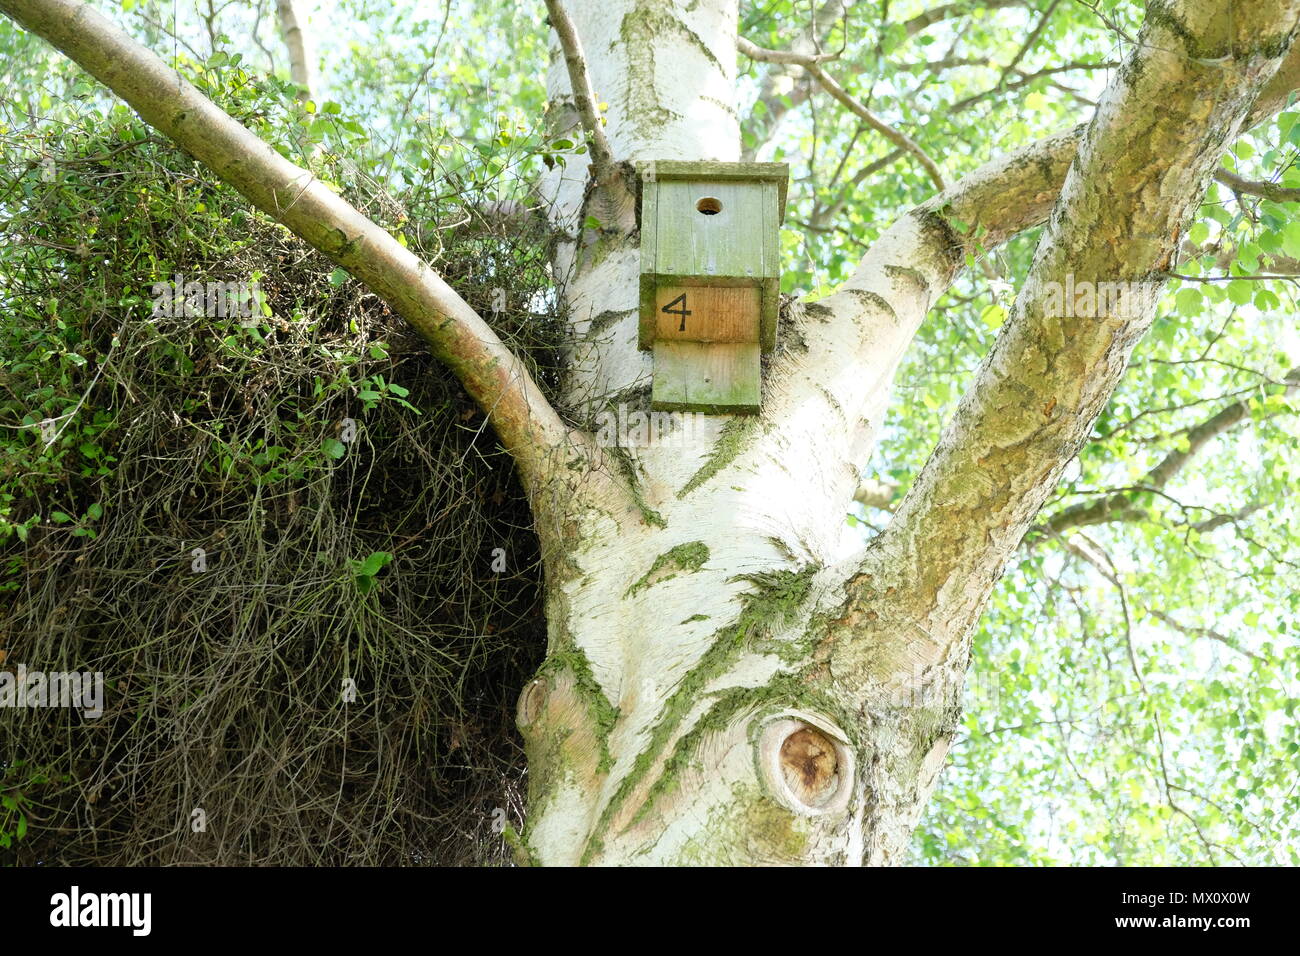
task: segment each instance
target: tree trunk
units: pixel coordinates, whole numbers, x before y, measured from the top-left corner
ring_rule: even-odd
[[[862,543],[844,520],[885,411],[890,382],[912,333],[952,271],[952,256],[921,241],[921,217],[898,226],[858,285],[832,302],[792,311],[781,324],[782,350],[767,372],[761,417],[702,417],[652,443],[634,442],[616,452],[637,490],[634,509],[597,497],[546,545],[550,656],[520,701],[519,724],[528,741],[531,807],[526,841],[541,863],[895,862],[901,859],[956,725],[965,649],[946,662],[942,682],[920,672],[907,652],[879,674],[886,689],[880,709],[864,714],[852,697],[830,692],[824,647],[847,596],[845,584]],[[736,6],[715,0],[684,11],[641,1],[574,8],[585,47],[608,52],[589,60],[592,86],[609,104],[607,134],[618,158],[736,160],[740,150],[735,95]],[[556,258],[577,339],[567,383],[567,401],[594,419],[602,410],[624,415],[648,408],[649,356],[636,350],[638,237],[584,233],[586,172],[571,166],[551,176],[555,226],[572,239]],[[567,101],[570,83],[557,49],[550,84],[553,103]],[[874,290],[895,258],[903,276]],[[934,699],[912,707],[918,691]]]
[[[1188,4],[1152,17],[1127,74],[1114,84],[1090,128],[1061,135],[987,168],[899,222],[877,242],[845,289],[813,306],[790,308],[781,323],[781,347],[765,372],[762,414],[755,418],[715,416],[609,451],[631,489],[580,490],[559,523],[542,523],[550,636],[549,657],[519,700],[518,723],[528,743],[530,809],[525,844],[532,861],[545,864],[899,863],[957,729],[971,630],[1011,551],[1090,429],[1150,319],[1178,231],[1205,191],[1207,177],[1289,45],[1297,8],[1258,6],[1248,14],[1259,35],[1232,29],[1214,4]],[[883,417],[894,372],[919,323],[973,250],[954,222],[982,223],[987,247],[1044,218],[1062,189],[1082,227],[1050,225],[1034,275],[958,419],[891,525],[866,551],[845,520]],[[597,5],[569,4],[586,58],[591,87],[608,105],[604,132],[617,159],[738,159],[740,151],[735,95],[736,4],[728,0],[683,5],[617,0]],[[554,262],[576,333],[564,398],[590,422],[647,410],[650,358],[637,350],[637,234],[585,228],[591,215],[607,226],[617,200],[589,187],[585,168],[555,169],[546,184],[554,226],[567,238]],[[1088,334],[1073,334],[1044,309],[1036,284],[1051,280],[1051,257],[1082,276],[1130,280],[1136,291],[1130,316],[1100,316]],[[550,77],[551,107],[570,103],[571,71],[557,45]],[[1154,240],[1098,242],[1125,218]],[[1140,202],[1099,209],[1093,197],[1113,189],[1142,195]],[[1227,69],[1188,63],[1183,50],[1205,61],[1232,51],[1237,60]],[[1042,356],[1026,375],[1005,354]],[[579,111],[561,108],[557,128],[577,127]]]

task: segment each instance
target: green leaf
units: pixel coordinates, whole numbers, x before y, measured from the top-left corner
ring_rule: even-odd
[[[1277,121],[1280,135],[1284,139],[1288,139],[1292,131],[1295,127],[1297,118],[1300,118],[1300,113],[1290,111],[1279,114]]]
[[[1252,301],[1254,289],[1251,282],[1247,281],[1233,281],[1228,283],[1228,288],[1227,290],[1230,301],[1237,305],[1244,305]]]
[[[394,555],[387,552],[371,552],[358,566],[356,572],[360,577],[373,577],[394,559]]]
[[[1278,309],[1282,306],[1277,295],[1268,289],[1260,288],[1255,292],[1254,299],[1254,306],[1261,311],[1266,312]]]
[[[1287,256],[1293,258],[1300,258],[1300,220],[1287,225],[1282,234],[1282,252]]]
[[[1197,313],[1203,308],[1204,300],[1201,292],[1195,288],[1188,287],[1179,290],[1175,297],[1175,306],[1180,315],[1189,315]]]
[[[346,453],[346,445],[342,442],[333,438],[326,438],[322,444],[323,450],[328,457],[335,459],[341,459]]]
[[[993,304],[982,310],[980,317],[982,322],[990,329],[997,329],[1002,325],[1007,316],[1007,310],[999,304]]]

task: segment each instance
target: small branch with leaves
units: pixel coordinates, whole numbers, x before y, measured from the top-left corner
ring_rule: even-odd
[[[603,121],[598,109],[581,43],[573,22],[558,0],[546,0],[547,11],[562,49],[570,81],[575,107],[587,136],[591,155],[594,177],[598,184],[608,182],[614,173],[616,163],[604,130]]]

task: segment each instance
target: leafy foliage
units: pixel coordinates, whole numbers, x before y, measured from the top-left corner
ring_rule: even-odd
[[[520,816],[521,755],[513,727],[514,695],[544,648],[536,548],[521,490],[476,406],[388,307],[149,132],[120,105],[86,106],[75,123],[14,130],[0,138],[0,204],[6,241],[0,247],[0,594],[0,667],[106,674],[105,714],[96,719],[66,708],[3,710],[0,744],[0,850],[18,863],[500,863],[509,851],[491,833],[499,815]],[[250,76],[234,57],[214,57],[192,71],[209,92],[283,151],[309,163],[387,228],[405,235],[495,326],[546,386],[554,384],[560,329],[548,291],[544,236],[526,224],[506,230],[477,216],[482,194],[448,191],[441,167],[411,185],[401,204],[383,199],[370,178],[315,144],[355,144],[357,122],[331,103],[318,112],[294,100],[291,86]],[[190,280],[233,282],[251,291],[244,311],[215,312],[212,296],[187,297]],[[472,184],[483,158],[451,153]],[[192,831],[191,808],[203,811],[207,829]]]

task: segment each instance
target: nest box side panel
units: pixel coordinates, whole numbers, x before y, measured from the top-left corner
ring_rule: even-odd
[[[764,274],[762,289],[760,336],[763,351],[770,352],[775,348],[778,321],[780,282],[780,226],[782,218],[782,202],[778,183],[766,182],[761,185],[762,196],[761,203],[764,217],[762,234],[764,263],[770,265],[769,271]]]
[[[640,304],[638,334],[638,349],[649,350],[653,344],[655,319],[653,306],[655,286],[657,227],[657,199],[658,183],[644,182],[643,186],[640,243]]]

